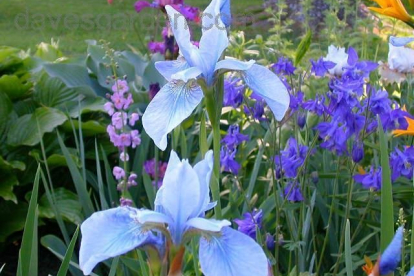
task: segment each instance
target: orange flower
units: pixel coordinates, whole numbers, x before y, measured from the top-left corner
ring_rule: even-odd
[[[395,18],[407,23],[414,23],[414,22],[411,16],[409,15],[401,1],[402,0],[372,0],[375,1],[380,7],[381,8],[375,7],[369,7],[370,10],[381,14]]]
[[[406,118],[408,124],[408,128],[405,130],[401,129],[395,130],[393,131],[393,135],[396,137],[404,135],[410,135],[414,136],[414,120],[408,117],[405,117],[405,120]]]
[[[368,256],[364,256],[364,259],[366,263],[364,266],[362,266],[363,271],[369,276],[379,276],[379,261],[380,257],[378,257],[378,259],[375,265],[374,266],[371,260]]]

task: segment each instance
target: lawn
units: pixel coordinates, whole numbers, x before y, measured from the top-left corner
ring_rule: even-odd
[[[50,1],[26,0],[2,1],[0,3],[0,21],[1,45],[8,45],[24,49],[33,48],[40,42],[49,42],[51,38],[60,42],[62,51],[66,54],[84,53],[86,49],[85,40],[91,39],[98,40],[103,39],[110,42],[116,49],[126,49],[128,44],[134,47],[142,48],[151,37],[147,34],[158,36],[164,24],[162,14],[155,10],[147,9],[137,15],[133,6],[136,0],[114,0],[112,5],[108,4],[106,0],[73,0],[69,1],[57,0]],[[262,0],[252,0],[233,3],[233,14],[242,19],[251,7],[260,6],[263,2]],[[209,0],[190,0],[185,2],[202,9],[208,5]],[[249,33],[254,34],[254,30],[250,29]]]

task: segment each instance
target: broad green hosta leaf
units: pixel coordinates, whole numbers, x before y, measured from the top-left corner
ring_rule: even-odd
[[[1,200],[0,203],[0,243],[5,242],[7,237],[13,233],[19,231],[23,230],[26,218],[28,208],[28,204],[24,202],[19,202],[19,204],[16,204],[10,201],[5,201]]]
[[[82,213],[82,208],[79,202],[78,196],[74,193],[64,188],[54,189],[54,195],[56,203],[57,209],[58,207],[59,212],[64,219],[71,222],[75,224],[81,224],[83,220]],[[50,206],[46,195],[43,195],[39,201],[39,217],[50,218],[48,219],[56,218],[52,208]]]
[[[78,88],[79,93],[88,96],[92,97],[96,95],[95,91],[91,88],[92,83],[88,74],[87,68],[83,66],[75,64],[44,64],[43,67],[49,76],[59,78],[68,88]]]
[[[66,114],[70,114],[68,115],[72,118],[78,118],[80,113],[81,114],[97,111],[105,112],[104,108],[103,107],[104,105],[107,101],[103,98],[100,97],[92,98],[89,97],[84,99],[79,103],[78,101],[74,101],[68,102],[61,104],[58,108],[64,112]]]
[[[14,123],[10,128],[7,139],[7,143],[12,146],[17,146],[22,145],[33,146],[39,143],[42,136],[46,133],[51,132],[58,126],[64,123],[68,118],[60,111],[53,108],[41,107],[36,109],[34,113],[32,114],[25,115],[17,119]],[[38,134],[40,129],[40,135]]]
[[[18,99],[22,97],[27,93],[31,86],[31,83],[25,83],[15,75],[4,75],[0,77],[0,91],[1,91],[7,94],[11,100],[13,100]]]
[[[16,176],[16,172],[13,170],[17,169],[23,171],[25,170],[25,164],[19,161],[13,161],[9,162],[5,160],[0,156],[0,172],[2,179],[0,183],[0,195],[3,199],[12,201],[17,204],[17,199],[13,192],[13,187],[19,184],[18,180]]]
[[[4,93],[0,91],[0,141],[4,140],[6,134],[6,130],[9,123],[9,117],[13,109],[13,106],[11,101],[8,96]]]
[[[155,67],[155,62],[158,61],[164,60],[162,56],[159,54],[154,54],[152,57],[150,62],[146,68],[143,75],[143,85],[148,91],[150,84],[157,83],[159,83],[161,88],[166,82],[165,78],[161,75]]]
[[[96,121],[88,121],[86,122],[82,122],[81,126],[82,128],[82,134],[85,136],[93,136],[97,134],[101,134],[106,133],[106,125],[103,125]],[[73,130],[73,126],[77,131],[79,128],[79,121],[72,121],[72,123],[68,121],[62,125],[62,128],[67,132],[72,132]]]
[[[57,78],[49,77],[48,75],[44,74],[34,88],[34,98],[37,102],[43,106],[54,107],[67,102],[75,100],[79,96],[79,91],[76,89],[67,87],[61,80]]]

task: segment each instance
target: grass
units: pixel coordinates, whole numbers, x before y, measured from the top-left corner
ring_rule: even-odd
[[[90,39],[98,40],[103,39],[110,42],[117,49],[126,49],[128,45],[142,49],[148,40],[159,36],[164,25],[162,13],[152,9],[145,9],[140,14],[136,13],[133,7],[135,0],[114,0],[112,5],[108,4],[106,0],[42,0],[14,0],[12,1],[0,1],[0,29],[1,37],[0,44],[24,49],[33,48],[41,42],[50,42],[51,38],[59,41],[61,50],[66,54],[81,54],[85,52],[87,45],[84,41]],[[233,13],[238,17],[245,17],[249,6],[259,6],[264,2],[261,0],[253,0],[249,1],[233,1]],[[185,3],[204,9],[210,0],[189,0]],[[250,30],[252,34],[254,34],[254,30]],[[196,31],[195,36],[199,35]]]

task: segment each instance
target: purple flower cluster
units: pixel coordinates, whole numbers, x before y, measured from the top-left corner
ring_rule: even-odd
[[[240,83],[241,81],[239,78],[231,77],[224,79],[224,91],[223,106],[232,106],[233,108],[237,108],[242,104],[243,100],[243,94],[245,89],[244,85]]]
[[[411,147],[405,147],[403,151],[397,148],[395,150],[392,154],[391,152],[390,161],[390,165],[392,173],[392,181],[395,181],[397,178],[402,176],[406,178],[411,179],[413,178],[414,158],[414,146],[409,146]]]
[[[375,169],[374,166],[371,166],[369,171],[366,174],[365,172],[354,176],[354,180],[358,183],[360,183],[364,188],[368,189],[372,189],[376,191],[380,190],[382,186],[382,168],[378,166],[378,169]]]
[[[296,178],[298,174],[298,170],[303,164],[305,160],[308,151],[308,147],[303,145],[298,144],[295,138],[291,137],[288,141],[285,150],[281,151],[280,155],[276,155],[274,158],[276,169],[276,173],[279,179],[282,175],[288,178]]]
[[[220,154],[220,162],[222,170],[225,171],[230,172],[236,175],[238,174],[240,168],[240,164],[235,160],[237,151],[237,146],[243,142],[248,140],[248,136],[244,135],[239,132],[239,125],[231,125],[228,130],[227,135],[221,140],[222,146]]]
[[[158,162],[158,166],[156,166],[156,159],[152,159],[150,160],[145,161],[143,166],[145,171],[153,180],[152,184],[158,188],[162,187],[163,180],[167,167],[168,163],[160,161]],[[157,178],[157,181],[154,180]]]
[[[299,202],[304,200],[304,198],[302,194],[301,189],[298,183],[299,182],[294,181],[292,182],[288,182],[284,190],[284,194],[287,200],[291,201],[292,202]]]
[[[119,149],[121,161],[125,162],[129,161],[129,156],[127,151],[128,147],[136,148],[141,142],[139,131],[132,129],[139,119],[139,115],[136,113],[128,113],[128,109],[133,102],[132,94],[129,91],[129,87],[127,81],[117,79],[112,87],[113,94],[107,97],[111,100],[105,104],[104,108],[111,117],[111,123],[107,127],[107,132],[113,145]],[[118,188],[120,191],[136,185],[136,181],[137,175],[133,173],[127,175],[123,168],[116,166],[113,170],[114,177],[119,181]]]
[[[280,57],[278,61],[279,62],[274,63],[272,66],[273,71],[278,75],[280,79],[288,90],[291,90],[291,87],[287,81],[287,76],[291,76],[294,75],[294,72],[296,69],[291,61],[286,58],[282,57]]]
[[[253,239],[256,240],[256,236],[257,230],[261,230],[262,228],[263,212],[262,210],[253,210],[253,212],[247,212],[243,214],[244,219],[235,219],[234,221],[238,226],[238,231],[239,231],[249,236]]]

